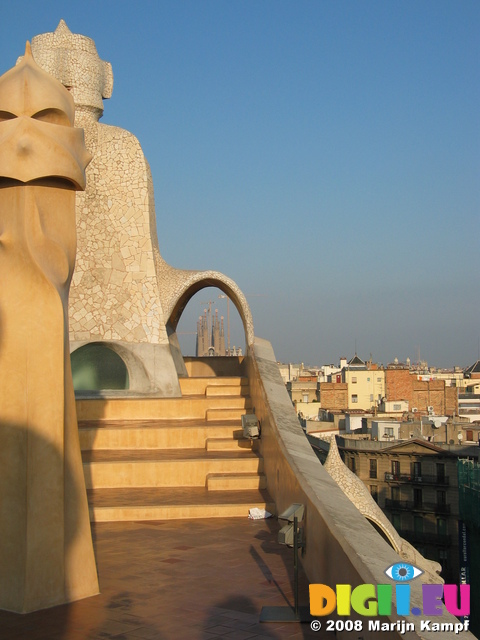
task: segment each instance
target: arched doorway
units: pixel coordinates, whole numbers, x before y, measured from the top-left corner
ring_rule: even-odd
[[[89,343],[74,351],[71,355],[71,362],[74,391],[129,390],[130,385],[128,369],[124,361],[118,354],[103,343]]]

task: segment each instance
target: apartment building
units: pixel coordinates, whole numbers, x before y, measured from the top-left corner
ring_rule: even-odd
[[[340,372],[335,373],[328,382],[320,382],[320,401],[323,408],[333,410],[359,410],[368,411],[375,410],[381,402],[385,394],[385,372],[374,363],[362,361],[356,353],[353,358],[343,366]]]
[[[450,416],[458,413],[458,389],[454,386],[447,386],[444,379],[424,379],[424,376],[411,371],[407,365],[388,365],[385,371],[385,396],[387,402],[408,402],[409,411],[427,415],[431,413]]]
[[[459,502],[457,471],[458,454],[420,439],[390,442],[378,442],[338,437],[339,449],[346,465],[360,478],[369,489],[372,496],[400,534],[418,549],[425,556],[442,564],[442,575],[446,581],[458,582],[459,562],[458,532]]]

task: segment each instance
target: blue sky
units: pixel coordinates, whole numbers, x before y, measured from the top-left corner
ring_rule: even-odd
[[[0,72],[6,71],[23,52],[25,40],[55,28],[62,17],[72,31],[94,38],[101,57],[113,63],[114,95],[106,103],[102,122],[126,128],[138,137],[153,171],[160,250],[165,260],[180,268],[214,268],[232,277],[246,294],[252,309],[256,335],[270,339],[279,360],[321,364],[358,354],[382,362],[421,356],[435,366],[468,365],[479,357],[480,329],[480,179],[480,3],[476,0],[325,0],[311,1],[213,0],[175,1],[26,2],[20,11],[12,2],[3,7],[0,28]],[[217,300],[218,292],[203,291],[188,306],[179,330],[192,333],[206,300]],[[239,322],[232,318],[232,343],[241,343]],[[225,301],[218,301],[219,312],[226,315]]]

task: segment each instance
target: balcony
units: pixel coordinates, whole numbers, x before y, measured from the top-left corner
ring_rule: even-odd
[[[439,514],[450,514],[450,504],[441,504],[425,502],[421,502],[417,503],[413,501],[405,501],[389,499],[385,499],[385,508],[391,510],[419,511],[436,513]]]
[[[385,482],[406,482],[416,484],[442,486],[449,486],[449,476],[444,476],[429,475],[423,474],[419,475],[407,474],[396,474],[388,472],[385,472]]]
[[[433,544],[441,546],[450,547],[452,540],[452,536],[450,535],[427,532],[419,532],[409,529],[397,529],[398,534],[413,544],[422,544],[431,545]]]

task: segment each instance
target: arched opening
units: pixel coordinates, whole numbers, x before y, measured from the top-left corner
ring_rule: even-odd
[[[189,357],[213,357],[246,355],[246,340],[244,324],[232,299],[225,293],[217,287],[209,286],[195,293],[187,300],[179,318],[176,328],[176,332],[182,355]]]
[[[178,323],[188,303],[194,295],[200,291],[210,287],[216,287],[233,303],[239,314],[243,324],[247,346],[253,345],[254,335],[253,323],[250,309],[244,294],[243,294],[234,281],[221,274],[214,272],[205,272],[210,275],[202,276],[201,272],[182,291],[169,311],[169,318],[167,324],[167,330],[170,336],[176,333]]]
[[[89,343],[74,351],[71,355],[72,374],[74,390],[79,391],[120,390],[128,390],[130,385],[128,370],[126,365],[122,358],[114,351],[104,344],[100,343]]]

